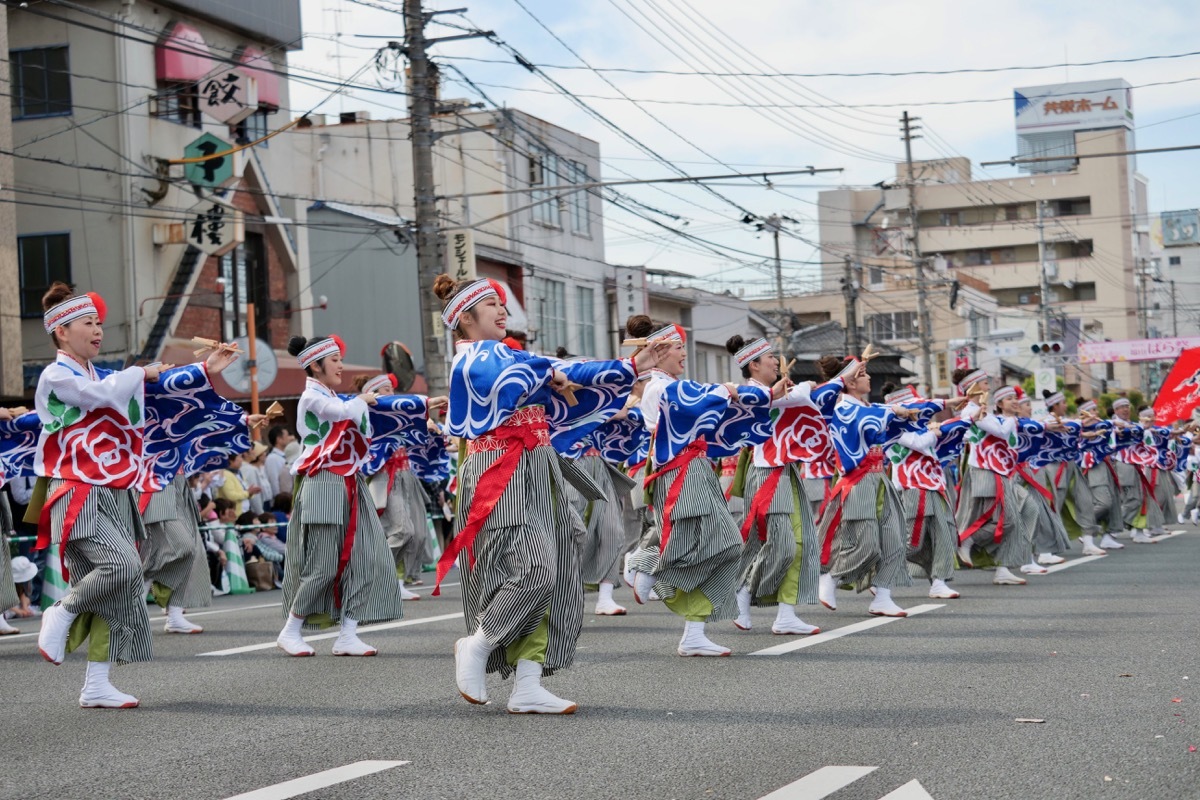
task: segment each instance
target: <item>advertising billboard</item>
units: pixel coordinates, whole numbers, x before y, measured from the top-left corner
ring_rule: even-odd
[[[1033,133],[1082,130],[1119,127],[1133,128],[1132,87],[1122,79],[1067,83],[1018,88],[1014,90],[1016,128],[1018,133]]]

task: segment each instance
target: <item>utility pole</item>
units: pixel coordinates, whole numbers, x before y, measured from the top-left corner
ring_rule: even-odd
[[[1044,213],[1045,201],[1039,200],[1036,205],[1036,223],[1038,234],[1039,297],[1039,340],[1044,341],[1050,338],[1050,316],[1049,295],[1050,288],[1046,262],[1046,251]]]
[[[776,298],[779,310],[779,355],[785,364],[787,360],[785,323],[790,317],[790,313],[786,307],[784,297],[780,243],[780,233],[785,222],[795,222],[791,218],[772,213],[759,224],[759,230],[768,232],[773,236]]]
[[[1177,301],[1175,280],[1169,280],[1170,291],[1172,322],[1172,336],[1179,337],[1177,317]]]
[[[855,281],[853,264],[850,256],[845,256],[844,261],[843,291],[845,302],[846,326],[846,350],[847,354],[855,355],[859,353],[857,310],[858,287]]]
[[[911,117],[905,110],[901,119],[907,169],[907,179],[910,223],[912,231],[911,238],[912,256],[915,268],[918,308],[918,333],[923,365],[922,373],[926,392],[931,396],[935,389],[932,370],[932,342],[924,260],[920,252],[919,239],[919,225],[915,186],[915,176],[912,155],[912,140],[919,137],[912,132],[921,128],[913,125],[919,118]]]

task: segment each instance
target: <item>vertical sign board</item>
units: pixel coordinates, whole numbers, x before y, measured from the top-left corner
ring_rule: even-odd
[[[617,320],[618,326],[623,326],[628,318],[633,315],[649,313],[649,303],[646,287],[646,276],[643,268],[617,266],[615,270]]]
[[[457,230],[448,234],[446,252],[446,272],[456,281],[473,280],[477,277],[473,230]]]

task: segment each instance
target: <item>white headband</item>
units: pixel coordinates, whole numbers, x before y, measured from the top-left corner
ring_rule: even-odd
[[[647,343],[654,343],[662,341],[683,341],[683,336],[677,325],[672,324],[652,333],[646,337]]]
[[[100,316],[96,305],[91,297],[86,294],[70,298],[54,306],[44,313],[44,323],[46,334],[52,334],[56,327],[68,324],[73,321],[82,317],[93,315]]]
[[[1113,409],[1129,406],[1131,405],[1131,400],[1122,397],[1115,400],[1112,405]]]
[[[306,368],[317,361],[341,352],[341,341],[332,337],[317,342],[305,348],[298,354],[297,358],[301,368]]]
[[[1057,392],[1044,399],[1044,403],[1047,408],[1051,407],[1061,402],[1065,399],[1064,395],[1060,392]]]
[[[989,377],[984,370],[975,370],[967,375],[959,382],[958,387],[960,393],[965,394],[967,389],[974,384]]]
[[[1097,407],[1097,405],[1095,401],[1090,400],[1080,405],[1078,409],[1080,413],[1086,412],[1095,411]]]
[[[446,305],[442,313],[442,319],[447,328],[455,331],[458,327],[463,313],[490,296],[497,296],[503,305],[507,299],[500,284],[494,280],[485,278],[474,281],[455,294]]]
[[[770,352],[772,348],[769,342],[764,339],[760,338],[751,342],[740,349],[735,353],[734,357],[738,367],[743,368],[756,359]]]
[[[397,388],[393,385],[391,375],[386,373],[375,377],[365,382],[362,389],[362,393],[371,392],[376,394],[385,393],[390,393]]]
[[[1012,386],[1004,386],[997,390],[993,395],[993,403],[999,404],[1004,398],[1016,396],[1016,389]]]
[[[885,404],[893,404],[916,399],[916,394],[915,389],[911,386],[906,386],[885,396]]]

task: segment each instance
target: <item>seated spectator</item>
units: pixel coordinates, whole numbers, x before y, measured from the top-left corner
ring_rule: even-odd
[[[239,470],[239,477],[249,493],[249,510],[257,514],[263,513],[266,496],[267,478],[264,467],[264,462],[267,451],[266,445],[256,442],[250,451],[243,456],[243,464]]]
[[[222,587],[222,579],[228,559],[223,549],[226,530],[236,522],[237,512],[232,501],[218,497],[213,503],[212,518],[204,520],[207,524],[200,530],[204,536],[210,571],[210,579],[214,587],[214,594],[219,595],[228,593]]]
[[[273,513],[268,512],[259,516],[258,545],[265,560],[271,563],[274,569],[276,587],[282,589],[282,581],[285,564],[286,550],[286,544],[278,539],[277,532],[278,525]]]
[[[250,488],[256,488],[261,491],[258,487],[248,487],[244,484],[239,476],[239,471],[243,465],[243,457],[239,454],[229,456],[227,467],[221,473],[220,479],[221,483],[215,494],[218,499],[226,499],[233,502],[238,514],[250,510]]]

